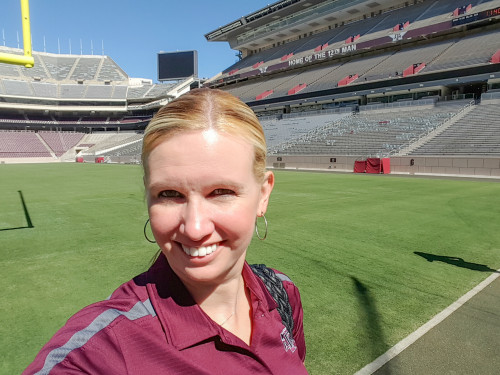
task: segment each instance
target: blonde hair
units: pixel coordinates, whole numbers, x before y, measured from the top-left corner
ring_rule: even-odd
[[[148,177],[148,168],[147,159],[152,150],[161,142],[183,131],[202,130],[211,129],[242,138],[254,146],[254,175],[258,181],[263,181],[265,173],[266,155],[267,148],[264,133],[261,125],[253,111],[239,99],[228,93],[217,89],[202,88],[193,90],[175,99],[161,108],[154,116],[145,130],[141,157],[145,176]]]

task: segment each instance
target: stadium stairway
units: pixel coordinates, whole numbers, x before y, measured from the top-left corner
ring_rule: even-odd
[[[36,136],[39,140],[44,146],[50,154],[51,154],[52,158],[57,159],[57,157],[56,155],[50,147],[41,136],[37,133],[35,133]]]
[[[444,122],[439,126],[435,129],[430,132],[426,135],[420,138],[405,148],[401,150],[393,156],[405,156],[407,155],[429,141],[443,132],[455,123],[459,121],[475,108],[475,103],[472,101],[459,112]]]

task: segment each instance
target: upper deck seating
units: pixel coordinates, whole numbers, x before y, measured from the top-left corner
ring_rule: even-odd
[[[457,4],[455,0],[438,0],[421,2],[380,14],[376,14],[372,17],[343,25],[297,40],[286,43],[248,56],[223,71],[222,78],[229,76],[229,72],[237,70],[236,74],[256,69],[251,66],[257,62],[264,61],[264,67],[279,63],[282,56],[292,53],[297,57],[312,53],[317,46],[327,44],[326,51],[336,48],[340,48],[345,45],[345,40],[350,36],[361,35],[357,43],[388,36],[393,33],[392,29],[395,24],[410,21],[409,29],[418,28],[451,20],[451,15]],[[473,6],[473,11],[492,8],[500,4],[500,0],[483,1],[479,0],[471,0],[466,3]]]
[[[56,80],[69,80],[69,74],[75,64],[76,64],[78,57],[74,56],[60,56],[44,55],[43,58],[46,67],[50,75],[50,77]]]
[[[34,92],[34,96],[36,97],[45,98],[57,98],[58,96],[57,88],[58,88],[56,84],[51,83],[37,82],[31,82],[31,86]]]
[[[112,86],[108,85],[88,85],[86,90],[85,97],[88,99],[92,98],[93,99],[111,99],[113,88]]]
[[[168,92],[174,85],[175,84],[154,84],[152,88],[146,92],[145,97],[154,98],[159,97],[166,96]]]
[[[152,89],[153,85],[145,84],[144,85],[138,86],[130,86],[128,87],[127,96],[128,99],[137,99],[142,98],[146,95],[148,91]]]
[[[463,37],[457,42],[453,44],[434,59],[426,68],[426,72],[442,70],[488,63],[494,53],[500,49],[500,39],[498,30],[494,30],[489,32]]]
[[[30,68],[20,67],[20,71],[21,71],[23,76],[33,78],[44,80],[45,80],[50,77],[45,67],[43,60],[38,54],[35,53],[32,55],[35,61],[34,67]]]
[[[127,86],[121,85],[115,85],[117,86],[113,86],[113,90],[112,97],[114,99],[126,99],[127,93]]]
[[[69,79],[76,81],[77,80],[94,80],[96,74],[102,60],[102,58],[98,57],[80,57],[77,61],[74,69]]]
[[[113,60],[106,56],[103,59],[101,67],[99,71],[98,70],[98,75],[97,79],[101,81],[119,81],[117,82],[125,81],[129,78],[123,71]]]
[[[7,95],[20,96],[33,96],[34,94],[30,85],[27,81],[17,80],[3,79],[2,83],[4,90]]]
[[[69,99],[82,99],[84,96],[87,89],[87,85],[79,84],[61,84],[60,86],[59,84],[61,98],[62,97]]]

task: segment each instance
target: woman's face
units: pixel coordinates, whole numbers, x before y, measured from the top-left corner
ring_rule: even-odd
[[[209,283],[221,283],[240,274],[245,258],[246,250],[252,238],[256,216],[266,211],[268,200],[275,180],[271,172],[267,172],[264,183],[256,181],[253,171],[254,150],[252,145],[241,138],[210,130],[185,132],[166,139],[152,150],[147,159],[148,176],[145,180],[150,221],[154,237],[175,273],[187,284],[200,282]]]

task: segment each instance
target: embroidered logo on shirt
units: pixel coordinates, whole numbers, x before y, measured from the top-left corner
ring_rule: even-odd
[[[295,341],[286,328],[283,328],[283,329],[280,335],[283,344],[286,352],[291,351],[293,354],[297,348]]]

